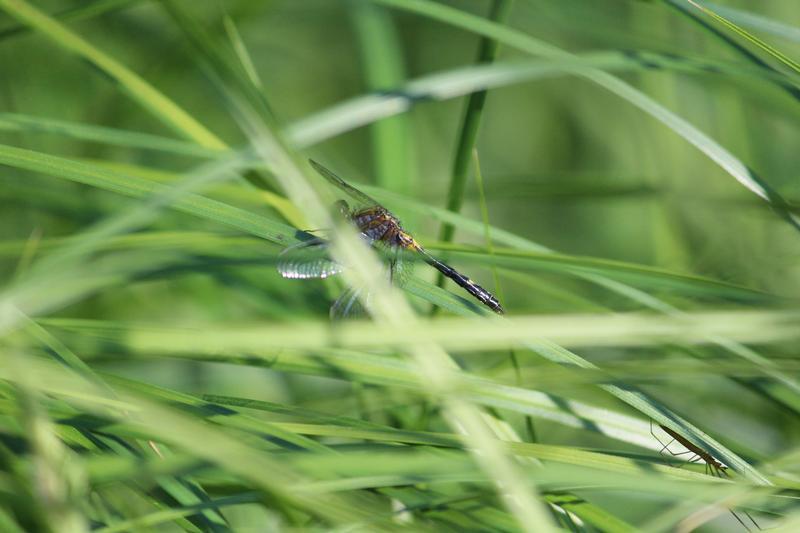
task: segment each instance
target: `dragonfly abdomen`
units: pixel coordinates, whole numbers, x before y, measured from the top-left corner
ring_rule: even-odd
[[[498,300],[488,291],[467,277],[461,274],[453,268],[433,257],[427,253],[422,253],[428,263],[468,292],[482,303],[494,311],[499,314],[503,314],[504,310]]]

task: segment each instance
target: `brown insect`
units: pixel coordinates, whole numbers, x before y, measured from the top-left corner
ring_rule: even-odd
[[[371,245],[382,245],[391,250],[412,252],[454,282],[482,304],[498,314],[503,314],[504,310],[499,301],[488,291],[469,278],[430,254],[403,228],[398,218],[372,198],[349,184],[330,170],[315,161],[310,160],[311,165],[325,179],[347,194],[360,205],[353,209],[343,200],[337,202],[338,211],[356,227],[364,239]],[[329,243],[319,237],[289,247],[281,253],[282,257],[278,264],[278,269],[282,277],[296,279],[325,278],[340,273],[343,267],[331,260],[312,253],[316,250],[324,249]],[[359,289],[345,292],[331,307],[331,317],[347,316],[354,308]],[[395,254],[389,265],[390,280],[394,281],[395,272],[398,268],[399,255]]]
[[[653,424],[651,419],[650,426],[651,435],[663,446],[659,453],[667,452],[672,456],[677,457],[689,454],[695,455],[686,462],[693,463],[702,460],[706,464],[705,473],[721,478],[731,478],[727,472],[728,467],[723,464],[706,451],[700,448],[678,433],[666,426],[659,425],[660,429],[670,436],[672,440],[667,443],[662,442],[653,430]],[[677,442],[685,448],[685,451],[677,453],[668,448],[673,442]],[[748,531],[752,531],[750,527],[731,509],[730,511],[734,518]],[[760,526],[747,511],[741,511],[754,526],[757,530],[761,530]]]

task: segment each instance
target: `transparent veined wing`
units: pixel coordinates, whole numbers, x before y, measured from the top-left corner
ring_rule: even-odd
[[[343,292],[330,307],[330,318],[335,321],[347,318],[365,318],[369,315],[366,309],[359,299],[360,296],[365,293],[366,288],[361,287],[357,288],[350,288]],[[369,301],[369,296],[367,293],[366,297]]]
[[[382,243],[379,243],[374,247],[387,258],[387,268],[386,272],[390,283],[395,286],[402,287],[406,283],[413,273],[414,267],[414,256],[396,247],[388,246]]]
[[[318,238],[302,242],[289,247],[282,251],[276,268],[282,277],[292,279],[323,279],[341,273],[343,266],[327,257],[328,242],[322,239]]]
[[[350,185],[332,171],[310,158],[309,162],[316,171],[329,182],[346,193],[352,198],[356,200],[360,203],[369,206],[380,205],[376,200],[361,191]]]
[[[365,287],[351,287],[340,295],[330,308],[330,318],[333,320],[366,318],[370,316],[371,294]],[[379,243],[376,248],[385,252],[388,257],[387,267],[385,272],[390,283],[401,287],[409,278],[413,271],[413,262],[402,260],[405,254],[396,248],[387,247]]]

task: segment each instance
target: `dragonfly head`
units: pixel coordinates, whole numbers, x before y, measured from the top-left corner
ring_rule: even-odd
[[[415,240],[411,235],[404,231],[398,231],[395,236],[395,245],[401,248],[409,250],[415,250],[419,248],[419,246]]]
[[[334,217],[340,217],[343,219],[348,219],[351,215],[351,211],[346,201],[344,200],[338,200],[331,206],[331,211]]]

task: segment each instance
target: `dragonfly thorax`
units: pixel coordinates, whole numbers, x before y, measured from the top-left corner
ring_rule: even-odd
[[[408,233],[404,231],[398,219],[387,210],[380,206],[372,206],[352,213],[351,220],[366,239],[370,242],[380,241],[391,246],[395,246],[407,249],[417,249],[417,243]]]

